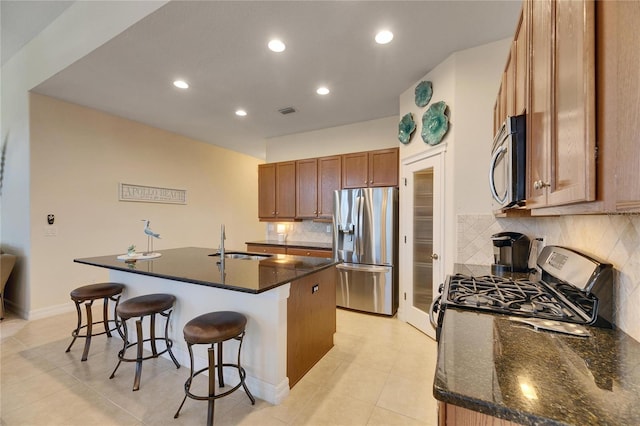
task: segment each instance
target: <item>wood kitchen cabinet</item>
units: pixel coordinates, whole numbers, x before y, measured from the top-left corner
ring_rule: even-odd
[[[290,295],[287,301],[287,373],[290,387],[293,387],[333,346],[333,336],[336,330],[336,267],[331,267],[294,281],[291,285]]]
[[[444,403],[440,401],[438,403],[438,415],[439,419],[438,424],[440,426],[516,426],[519,424],[488,415],[451,404]]]
[[[247,251],[256,253],[279,254],[286,254],[291,255],[312,257],[331,258],[333,257],[333,253],[331,249],[319,249],[301,248],[261,244],[247,244]]]
[[[296,164],[293,160],[288,162],[272,163],[258,165],[258,215],[260,220],[289,220],[295,218],[296,200],[295,196],[296,178]]]
[[[530,47],[530,77],[528,128],[527,209],[562,205],[595,200],[596,193],[595,86],[595,7],[592,1],[570,1],[536,0],[526,2],[531,18],[529,27]]]
[[[333,195],[335,190],[341,189],[341,156],[332,156],[328,157],[315,158],[296,161],[297,172],[296,175],[296,218],[309,218],[313,219],[320,218],[330,219],[333,214]]]
[[[529,55],[528,34],[528,16],[529,10],[526,6],[526,2],[523,2],[523,6],[518,20],[511,53],[511,57],[514,62],[515,73],[514,102],[514,115],[518,115],[526,113],[527,109],[528,89],[528,67],[529,63],[528,59]]]
[[[351,188],[375,187],[398,186],[398,148],[385,149],[373,151],[344,154],[342,156],[342,187],[346,189]]]

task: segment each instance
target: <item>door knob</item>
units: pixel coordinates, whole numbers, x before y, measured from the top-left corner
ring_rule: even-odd
[[[440,257],[435,253],[434,252],[431,256],[431,259],[436,260]]]

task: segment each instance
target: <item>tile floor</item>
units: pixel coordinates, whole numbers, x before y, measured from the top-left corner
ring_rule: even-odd
[[[100,336],[93,339],[88,361],[80,363],[83,341],[78,340],[69,354],[64,352],[70,341],[70,330],[75,324],[75,312],[35,321],[26,321],[9,316],[0,324],[0,418],[2,426],[25,425],[33,426],[46,425],[204,425],[206,421],[206,403],[188,399],[177,420],[173,416],[183,397],[183,384],[189,373],[188,367],[177,368],[165,358],[144,361],[140,392],[131,392],[134,368],[133,363],[122,363],[114,380],[108,380],[122,340]],[[436,425],[436,402],[432,395],[432,380],[435,367],[436,343],[407,324],[398,320],[338,310],[335,346],[291,391],[290,395],[281,405],[275,406],[258,399],[253,407],[244,393],[239,391],[216,402],[215,425]]]

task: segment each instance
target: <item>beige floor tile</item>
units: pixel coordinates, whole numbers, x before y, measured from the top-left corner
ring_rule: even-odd
[[[388,374],[365,365],[361,364],[345,364],[336,370],[329,381],[323,386],[322,391],[326,390],[329,396],[343,397],[348,397],[372,404],[376,403],[386,382]]]
[[[422,422],[412,418],[379,407],[375,407],[371,416],[367,424],[369,426],[436,426],[438,422]]]
[[[376,406],[396,412],[423,422],[428,422],[435,419],[437,411],[437,405],[432,393],[432,380],[424,380],[418,377],[410,379],[402,377],[390,375],[387,381]]]
[[[328,395],[325,397],[316,399],[310,402],[294,420],[292,424],[296,425],[319,426],[325,425],[348,426],[352,426],[365,425],[373,412],[374,405],[349,397]]]
[[[80,362],[84,340],[78,339],[69,354],[64,352],[71,340],[70,332],[75,325],[75,312],[35,321],[27,321],[11,318],[0,323],[0,373],[2,380],[0,403],[2,425],[83,425],[198,425],[206,422],[207,402],[188,399],[177,420],[173,417],[184,395],[184,383],[190,373],[187,365],[177,369],[170,360],[164,358],[144,360],[140,392],[132,392],[135,363],[122,363],[114,379],[108,379],[117,362],[117,354],[123,342],[116,337],[96,336],[92,341],[88,361]],[[274,406],[258,399],[253,406],[242,390],[216,401],[215,424],[268,425],[396,425],[430,425],[436,418],[436,404],[431,394],[433,372],[435,368],[436,344],[414,328],[396,319],[338,310],[335,346],[291,391],[289,397],[280,405]],[[198,394],[206,394],[207,376],[200,376],[191,389]]]

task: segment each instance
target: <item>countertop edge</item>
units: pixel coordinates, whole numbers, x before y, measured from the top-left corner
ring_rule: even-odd
[[[281,282],[277,282],[270,286],[256,290],[232,286],[228,284],[221,284],[193,279],[194,278],[183,278],[176,276],[169,275],[139,270],[133,270],[126,267],[117,267],[110,265],[106,265],[88,261],[81,259],[74,259],[73,262],[81,264],[103,268],[111,270],[136,274],[182,282],[227,290],[231,291],[235,291],[252,294],[259,294],[298,280],[304,277],[331,267],[335,266],[338,262],[331,262],[325,265],[317,267],[299,275],[293,280],[286,280]],[[124,261],[122,265],[127,265]]]
[[[309,242],[293,241],[289,242],[285,241],[284,242],[275,240],[263,240],[261,241],[246,241],[245,244],[258,245],[265,245],[279,247],[301,248],[321,250],[332,250],[332,243],[319,243]]]

